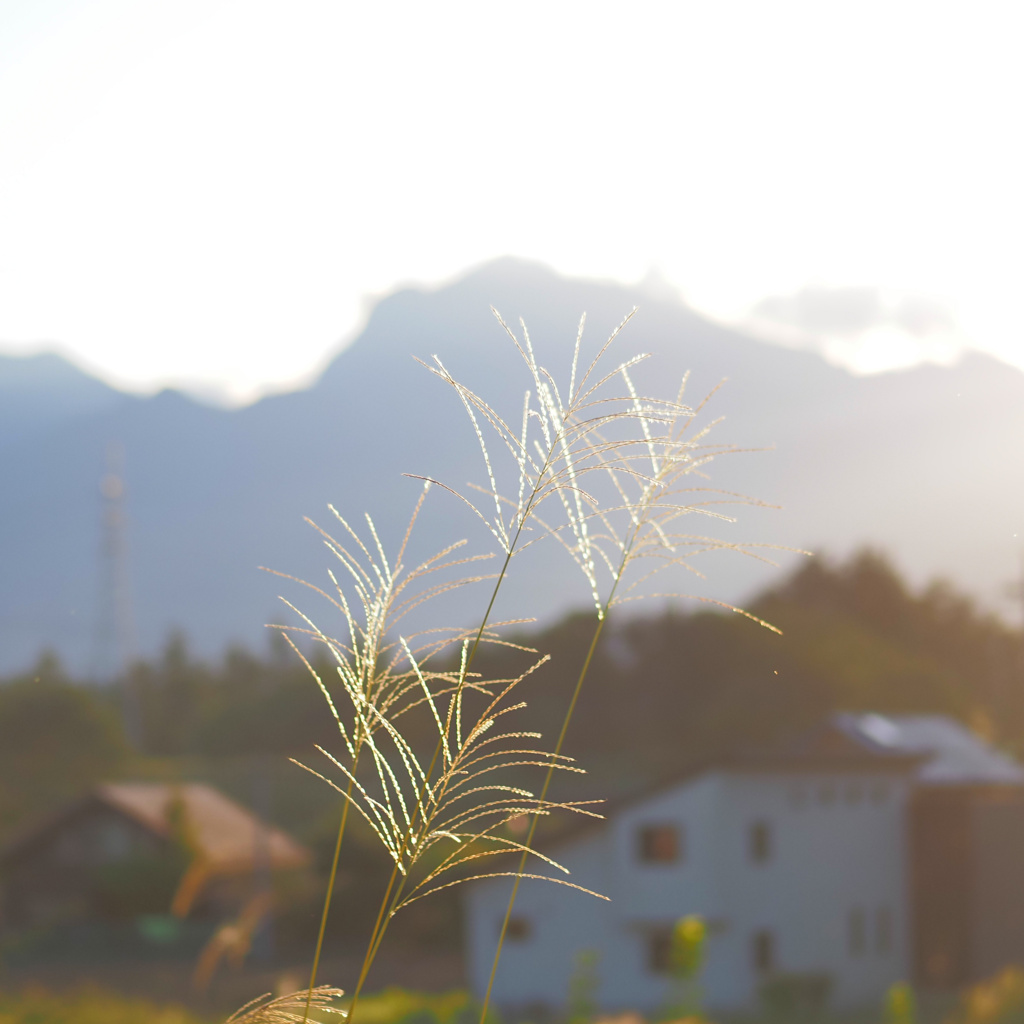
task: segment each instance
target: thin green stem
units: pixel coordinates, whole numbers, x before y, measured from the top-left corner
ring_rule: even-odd
[[[521,524],[509,549],[497,580],[480,626],[475,637],[466,662],[466,670],[467,672],[475,656],[491,613],[499,590],[505,576],[514,550],[522,529]],[[438,751],[442,748],[439,740]],[[460,679],[460,687],[464,681]]]
[[[360,994],[381,942],[392,912],[404,888],[404,877],[388,907],[388,902],[395,885],[399,869],[399,863],[397,859],[382,900],[360,972],[359,977],[348,1012],[348,1021],[351,1022]],[[507,553],[480,626],[468,655],[456,695],[456,699],[477,651],[513,553],[522,529],[521,524]],[[443,738],[439,738],[416,802],[406,836],[407,845],[425,800],[428,787],[443,747]]]
[[[484,1024],[487,1013],[498,966],[522,876],[540,817],[538,814],[533,814],[529,830],[523,845],[527,848],[522,853],[501,929],[497,946],[480,1015],[480,1024]],[[554,752],[551,765],[549,766],[539,798],[541,802],[545,800],[552,780],[557,757],[561,752],[565,737],[587,673],[599,640],[606,618],[599,620],[571,699]]]
[[[366,979],[380,943],[385,927],[385,911],[388,907],[388,901],[398,875],[398,862],[396,861],[383,898],[381,902],[361,969],[351,1004],[348,1009],[348,1020],[352,1017]]]
[[[346,826],[354,783],[351,779],[348,785],[338,832],[322,914],[303,1017],[303,1024],[306,1024],[311,1005],[312,996],[315,986],[329,912],[335,884],[343,838]]]
[[[637,533],[635,528],[629,542],[624,548],[621,563],[608,596],[603,607],[565,715],[558,738],[539,798],[541,802],[545,801],[552,780],[558,758],[560,754],[586,677],[611,608],[615,593],[627,565]],[[519,887],[539,820],[540,814],[533,814],[527,835],[500,932],[497,946],[479,1018],[480,1024],[484,1024],[488,1010],[497,970]]]
[[[347,1024],[351,1024],[359,997],[392,915],[404,890],[405,878],[399,883],[388,907],[388,900],[397,879],[399,864],[397,859],[382,901],[348,1012]],[[544,476],[550,464],[554,446],[552,446],[529,500],[520,518],[516,532],[506,552],[506,556],[483,617],[467,657],[454,699],[458,699],[470,667],[476,654],[512,557],[522,533],[526,521],[531,513]],[[407,832],[406,845],[411,837],[418,817],[423,808],[427,790],[443,746],[443,737],[440,736],[421,788]]]
[[[407,876],[402,877],[388,905],[388,898],[398,874],[396,862],[396,867],[392,874],[388,888],[382,901],[374,931],[364,961],[348,1012],[348,1020],[351,1020],[370,969],[375,959],[390,920],[401,897]]]
[[[439,740],[424,779],[404,841],[404,846],[394,864],[390,878],[380,905],[354,993],[352,1002],[349,1007],[347,1021],[351,1020],[365,981],[375,957],[392,912],[403,890],[405,878],[400,884],[389,907],[388,902],[398,876],[400,860],[412,837],[412,833],[426,796],[426,790],[442,748],[441,740]],[[483,630],[483,624],[477,634],[478,640]],[[488,607],[488,615],[494,599],[492,594],[491,603]],[[467,658],[466,670],[470,664]],[[502,574],[508,563],[507,558]]]

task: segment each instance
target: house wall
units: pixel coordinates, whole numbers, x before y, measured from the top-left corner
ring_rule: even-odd
[[[992,976],[1007,966],[1024,964],[1024,793],[993,789],[976,793],[972,803],[970,821],[973,838],[970,878],[968,888],[971,900],[969,980],[975,981]]]
[[[755,934],[766,931],[772,935],[777,972],[831,975],[838,1006],[877,1000],[889,984],[907,975],[904,858],[904,783],[895,777],[732,774],[715,771],[620,810],[607,824],[550,852],[572,871],[572,881],[610,896],[609,903],[555,885],[526,881],[521,885],[514,915],[529,926],[529,936],[506,942],[492,997],[500,1007],[564,1006],[576,954],[585,949],[600,954],[598,1002],[606,1009],[657,1010],[669,996],[669,978],[651,967],[652,943],[683,915],[700,914],[710,928],[701,986],[706,1004],[714,1010],[752,1007],[763,976],[754,963]],[[468,974],[473,989],[481,995],[485,989],[512,879],[470,883],[465,894]],[[682,838],[682,856],[673,863],[644,863],[637,853],[640,829],[654,825],[676,825]],[[769,856],[761,863],[751,858],[751,829],[757,824],[768,837]],[[851,914],[863,915],[864,949],[850,949]]]
[[[971,978],[971,916],[974,837],[971,825],[971,790],[967,787],[933,786],[919,788],[912,797],[909,807],[909,866],[912,912],[911,927],[914,983],[926,988],[951,990],[966,984]]]
[[[669,994],[667,977],[649,968],[650,945],[656,930],[669,928],[684,915],[696,912],[714,920],[718,912],[713,885],[717,838],[713,826],[723,779],[712,774],[627,808],[588,835],[551,852],[553,856],[570,869],[572,881],[610,897],[608,902],[543,882],[522,883],[514,914],[531,924],[531,935],[524,941],[506,941],[492,996],[499,1006],[564,1005],[576,955],[590,949],[600,954],[598,1002],[606,1009],[657,1008]],[[466,892],[467,944],[467,971],[474,992],[484,993],[511,886],[512,879],[475,883]],[[643,863],[638,856],[638,830],[651,825],[677,826],[682,844],[681,857],[673,863]]]
[[[770,933],[775,972],[792,975],[827,975],[832,983],[832,1005],[845,1008],[879,1001],[888,986],[908,975],[908,949],[905,818],[907,787],[899,778],[846,774],[842,775],[779,776],[733,775],[723,782],[719,807],[715,889],[724,927],[713,948],[714,965],[709,964],[709,995],[719,1005],[752,1005],[764,976],[755,966],[755,935]],[[750,855],[750,829],[758,821],[768,826],[772,851],[764,862],[755,862]]]
[[[575,954],[584,949],[599,948],[605,954],[616,929],[608,923],[609,905],[586,894],[549,883],[527,880],[520,885],[514,915],[529,925],[529,935],[522,940],[506,939],[492,997],[497,1006],[525,1008],[541,1004],[554,1007],[564,1005]],[[513,879],[505,878],[470,884],[465,895],[466,943],[466,968],[472,990],[481,995],[485,992]],[[603,893],[608,889],[610,861],[607,834],[603,829],[565,851],[564,863],[571,868],[573,881]],[[528,870],[538,871],[537,861]]]

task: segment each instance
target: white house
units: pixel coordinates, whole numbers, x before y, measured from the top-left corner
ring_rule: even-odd
[[[929,787],[944,797],[923,801],[925,822],[949,823],[949,793],[977,810],[981,794],[1003,796],[995,828],[962,827],[956,835],[991,833],[1006,847],[1006,821],[1021,822],[1017,845],[988,861],[1008,865],[1024,850],[1024,771],[951,720],[935,716],[838,715],[795,744],[773,755],[727,759],[608,810],[607,820],[555,839],[544,850],[571,870],[573,881],[610,897],[608,903],[561,886],[529,881],[522,883],[491,998],[501,1007],[564,1006],[575,955],[589,949],[600,955],[598,1000],[604,1009],[656,1010],[665,1001],[669,980],[666,968],[671,926],[684,915],[700,914],[709,929],[701,986],[705,1004],[712,1010],[752,1009],[767,978],[828,979],[833,1006],[848,1007],[877,1002],[891,983],[920,974],[915,965],[932,963],[932,982],[959,981],[971,972],[971,956],[941,945],[923,955],[914,930],[933,929],[936,907],[960,928],[978,929],[977,914],[941,911],[944,898],[926,890],[930,876],[947,886],[950,863],[932,829],[917,827],[918,794]],[[481,995],[486,986],[512,879],[469,882],[465,892],[468,975],[474,991]],[[1024,952],[1024,885],[1018,884],[1007,935],[1020,917],[1019,941],[1009,953],[987,938],[992,963]],[[927,847],[921,856],[914,853],[917,832]]]

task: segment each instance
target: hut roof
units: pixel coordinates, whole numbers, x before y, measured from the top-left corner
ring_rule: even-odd
[[[181,807],[186,835],[214,873],[249,872],[260,855],[268,857],[271,867],[276,869],[306,866],[311,858],[309,851],[284,833],[262,821],[253,814],[212,787],[201,783],[168,784],[156,783],[112,783],[96,787],[95,796],[158,834],[169,837],[174,826],[172,821],[175,804]]]
[[[218,875],[250,873],[263,857],[274,870],[303,867],[311,862],[311,854],[307,849],[280,830],[271,826],[211,786],[201,783],[110,783],[97,786],[83,797],[21,833],[3,852],[1,859],[7,861],[68,821],[89,813],[91,808],[106,806],[136,822],[148,831],[164,839],[172,839],[176,827],[180,827],[194,854],[203,861],[208,873]],[[180,814],[180,826],[175,823],[176,812]]]

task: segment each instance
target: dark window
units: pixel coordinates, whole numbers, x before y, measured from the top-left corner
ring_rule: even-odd
[[[752,951],[754,968],[759,973],[765,974],[775,970],[775,960],[774,937],[770,931],[762,930],[754,933],[752,940]]]
[[[876,911],[875,926],[875,946],[876,952],[882,954],[890,952],[892,948],[892,916],[889,907],[881,907]]]
[[[651,930],[647,935],[647,965],[650,972],[658,974],[665,974],[669,972],[671,964],[672,944],[672,929],[667,927]]]
[[[681,830],[673,825],[659,824],[644,826],[638,832],[639,858],[644,863],[670,863],[683,859],[683,847]]]
[[[865,916],[863,910],[858,907],[850,911],[848,922],[848,941],[849,951],[852,956],[859,956],[864,953],[866,944],[866,937]]]
[[[772,851],[772,840],[770,823],[759,821],[752,824],[749,831],[749,857],[755,863],[764,863],[771,859]]]
[[[531,937],[532,931],[532,927],[529,919],[521,916],[510,917],[506,931],[506,938],[510,941],[525,941]]]

